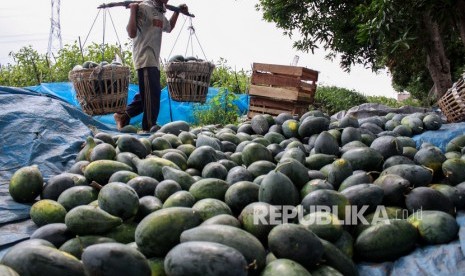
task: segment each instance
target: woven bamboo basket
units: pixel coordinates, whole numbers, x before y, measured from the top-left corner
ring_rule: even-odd
[[[130,70],[128,66],[109,65],[104,66],[99,66],[89,69],[74,70],[69,72],[69,78],[72,82],[75,90],[78,101],[82,109],[86,114],[93,115],[103,115],[118,112],[124,112],[126,108],[128,93]]]
[[[172,99],[176,101],[193,102],[205,103],[210,83],[211,75],[214,69],[214,64],[207,62],[190,61],[188,62],[170,62],[165,65],[165,70],[167,77],[167,82],[168,90]]]
[[[464,76],[463,76],[442,96],[438,102],[439,107],[446,117],[448,122],[459,122],[465,120],[465,87]]]

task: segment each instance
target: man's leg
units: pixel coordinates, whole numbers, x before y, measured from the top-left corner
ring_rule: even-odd
[[[132,102],[126,107],[126,111],[123,113],[115,113],[114,116],[117,125],[117,129],[119,130],[130,123],[130,118],[134,117],[138,115],[143,112],[143,104],[142,99],[144,94],[145,86],[143,75],[143,69],[139,69],[137,70],[139,82],[139,92],[134,97]]]
[[[142,129],[145,131],[149,131],[152,127],[156,125],[157,120],[160,107],[160,96],[161,92],[160,79],[160,72],[158,68],[154,67],[144,68],[143,79],[144,77],[145,88],[142,103],[143,101],[143,112],[144,112],[142,124]]]

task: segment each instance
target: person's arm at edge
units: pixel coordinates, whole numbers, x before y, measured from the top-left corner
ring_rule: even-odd
[[[179,12],[174,12],[171,17],[169,21],[170,23],[171,28],[170,33],[173,30],[176,24],[177,20],[179,16]]]
[[[177,20],[179,16],[179,11],[176,11],[175,13],[174,11],[169,21],[170,22],[171,30],[173,30],[176,24]],[[188,12],[188,8],[187,5],[183,4],[179,6],[179,7],[182,11],[186,13]]]
[[[127,31],[130,38],[135,38],[137,34],[137,20],[136,22],[138,8],[138,4],[136,3],[131,3],[129,6],[130,11],[130,15],[128,24],[126,28]]]

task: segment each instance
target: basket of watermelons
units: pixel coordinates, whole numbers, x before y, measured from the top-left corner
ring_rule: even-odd
[[[87,61],[80,65],[76,65],[69,73],[69,79],[73,84],[76,94],[77,99],[83,111],[89,115],[103,115],[118,112],[124,112],[126,108],[128,93],[130,70],[128,66],[123,66],[121,63],[115,62],[110,63],[106,62],[96,63],[91,61]]]
[[[208,92],[211,76],[215,66],[212,63],[201,60],[194,57],[184,57],[181,55],[174,55],[165,66],[168,90],[172,99],[176,101],[193,102],[197,102],[204,103]]]

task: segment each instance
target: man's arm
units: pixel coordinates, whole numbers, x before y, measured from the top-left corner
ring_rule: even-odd
[[[173,30],[176,24],[177,20],[179,16],[179,11],[174,11],[169,21],[170,22],[171,30]],[[179,7],[180,11],[184,13],[188,13],[188,8],[186,4],[181,4]]]
[[[137,34],[137,16],[138,6],[140,6],[136,3],[131,3],[129,6],[130,11],[130,15],[128,24],[126,28],[127,31],[130,38],[135,38]]]

